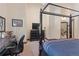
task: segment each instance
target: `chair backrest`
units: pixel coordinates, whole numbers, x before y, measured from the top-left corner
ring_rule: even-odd
[[[25,35],[22,35],[18,43],[17,44],[20,52],[22,52],[24,48],[23,40],[24,40]]]

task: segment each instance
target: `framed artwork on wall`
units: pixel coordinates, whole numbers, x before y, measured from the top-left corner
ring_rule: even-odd
[[[6,24],[5,20],[6,21],[4,17],[0,16],[0,38],[4,38],[4,34],[6,29],[6,25],[5,22]]]
[[[23,20],[21,19],[12,19],[12,26],[15,27],[23,27]]]
[[[5,30],[5,18],[1,16],[0,17],[0,32],[4,32]]]
[[[60,30],[61,34],[61,38],[66,38],[67,40],[68,36],[68,22],[61,22],[61,32]]]

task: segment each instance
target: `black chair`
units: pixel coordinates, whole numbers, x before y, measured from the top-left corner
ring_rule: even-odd
[[[16,56],[22,52],[23,52],[24,46],[23,40],[24,40],[25,35],[22,35],[19,41],[18,43],[17,41],[17,45],[14,47],[9,48],[11,47],[8,48],[8,49],[10,53],[11,56],[15,55]]]
[[[17,46],[17,41],[11,41],[9,44],[9,45],[3,47],[2,50],[1,52],[0,50],[0,56],[7,56],[12,54],[10,52],[9,49],[14,48]]]

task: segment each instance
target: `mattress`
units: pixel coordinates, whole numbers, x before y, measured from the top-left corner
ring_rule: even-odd
[[[44,51],[50,56],[79,56],[79,40],[75,39],[77,40],[53,40],[45,42],[43,44]]]

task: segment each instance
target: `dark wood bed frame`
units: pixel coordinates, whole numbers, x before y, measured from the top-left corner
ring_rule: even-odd
[[[43,23],[42,25],[43,21],[42,23],[43,18],[43,14],[50,15],[58,16],[62,17],[66,17],[69,18],[69,35],[70,33],[69,38],[72,38],[72,21],[73,19],[71,18],[75,17],[79,16],[79,15],[74,15],[73,17],[70,13],[70,16],[61,14],[54,13],[45,11],[45,10],[49,5],[61,8],[68,10],[75,11],[73,12],[78,12],[79,14],[79,11],[77,10],[76,10],[69,8],[58,5],[50,3],[49,3],[42,9],[40,9],[40,29],[39,30],[40,36],[39,40],[40,38],[39,43],[39,56],[42,56],[43,44],[44,38],[42,38],[42,31]]]

